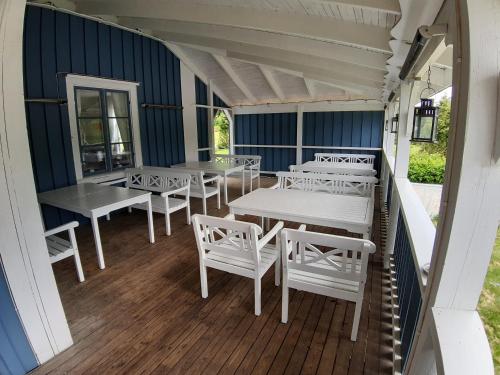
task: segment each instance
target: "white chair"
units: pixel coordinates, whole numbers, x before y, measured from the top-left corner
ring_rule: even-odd
[[[364,290],[367,274],[367,267],[370,253],[375,253],[375,244],[367,240],[304,231],[306,225],[302,225],[299,230],[285,229],[281,231],[281,238],[283,273],[282,302],[282,323],[288,323],[288,310],[289,288],[300,290],[355,302],[356,304],[351,335],[351,340],[356,341],[362,306]]]
[[[243,164],[245,166],[243,172],[238,172],[231,175],[234,176],[241,176],[244,172],[245,176],[245,181],[249,181],[250,188],[250,192],[253,191],[253,180],[257,178],[257,188],[260,188],[260,172],[261,156],[257,155],[246,155],[224,154],[214,154],[212,160],[223,163],[228,163],[233,162],[239,165]],[[243,185],[243,194],[246,188]]]
[[[262,229],[257,224],[235,221],[233,215],[229,215],[225,218],[221,218],[196,214],[193,217],[193,224],[199,255],[202,298],[208,298],[207,267],[213,268],[253,279],[255,286],[255,315],[261,315],[261,279],[271,266],[275,263],[275,284],[280,285],[280,259],[279,232],[283,227],[283,222],[279,222],[265,235],[259,240]],[[276,245],[269,244],[270,240],[276,236]]]
[[[207,199],[213,196],[217,196],[217,207],[219,210],[221,206],[220,201],[220,185],[221,177],[218,175],[211,175],[205,176],[204,172],[198,170],[180,169],[170,168],[170,170],[175,171],[181,173],[189,173],[191,176],[191,182],[189,196],[202,199],[203,208],[203,212],[206,216],[207,212]],[[185,195],[185,192],[180,192],[179,195]],[[216,186],[210,186],[211,183],[215,183]]]
[[[71,222],[44,232],[45,236],[51,264],[52,264],[68,257],[73,256],[79,281],[82,282],[85,280],[82,268],[78,250],[74,228],[80,224],[76,221]],[[68,231],[69,241],[55,235],[64,231]]]
[[[127,180],[126,187],[132,189],[137,189],[160,193],[160,195],[151,195],[152,211],[165,215],[166,235],[171,235],[171,231],[170,214],[185,208],[186,212],[187,224],[191,225],[190,203],[189,198],[190,184],[191,176],[187,173],[177,173],[167,168],[151,167],[145,167],[141,168],[126,169]],[[138,209],[147,210],[146,204],[136,204],[129,208],[130,212],[132,207]],[[176,195],[185,195],[184,199],[173,197]]]
[[[373,167],[375,159],[375,155],[365,154],[353,154],[331,153],[315,153],[315,161],[318,162],[341,163],[354,163],[367,164]]]

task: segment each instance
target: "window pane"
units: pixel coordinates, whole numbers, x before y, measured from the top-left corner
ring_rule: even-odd
[[[107,107],[108,117],[128,117],[129,113],[128,112],[128,92],[115,92],[107,91],[106,94]]]
[[[80,141],[81,145],[87,145],[104,144],[104,136],[102,122],[100,118],[96,119],[79,119]]]
[[[115,143],[130,142],[130,123],[127,118],[123,119],[116,119],[112,118],[114,119],[109,119],[109,134],[111,143]]]
[[[76,90],[77,112],[78,117],[101,117],[101,108],[100,93],[98,90],[78,89]]]
[[[84,175],[87,175],[96,173],[106,171],[106,154],[104,146],[92,146],[90,147],[85,147],[81,149],[82,157],[82,170]]]
[[[132,157],[132,148],[130,143],[122,143],[118,144],[111,144],[112,160],[112,169],[131,167],[133,166]]]

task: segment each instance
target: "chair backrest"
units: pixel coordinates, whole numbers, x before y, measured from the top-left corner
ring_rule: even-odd
[[[357,168],[341,167],[328,167],[328,163],[321,162],[324,166],[293,165],[289,165],[290,172],[318,173],[322,174],[343,175],[368,176],[376,176],[377,171],[372,169]],[[316,164],[321,164],[319,162]]]
[[[315,274],[363,283],[366,281],[367,267],[370,253],[374,253],[376,249],[375,244],[368,240],[290,229],[283,229],[281,233],[281,238],[282,254],[287,254],[284,265],[288,270],[293,269],[305,272],[310,272]]]
[[[193,191],[205,191],[205,186],[203,182],[204,178],[204,172],[199,170],[194,170],[181,168],[175,169],[177,168],[168,168],[172,171],[176,173],[185,173],[190,175],[191,179],[191,183],[190,190]]]
[[[342,163],[357,163],[373,165],[376,156],[367,154],[352,154],[330,153],[315,153],[315,161],[319,162]]]
[[[188,186],[190,185],[191,177],[188,173],[183,173],[172,171],[167,168],[151,168],[146,167],[142,168],[132,168],[126,170],[127,181],[126,182],[126,187],[157,192],[166,192]]]
[[[195,214],[192,221],[200,257],[205,257],[207,252],[213,252],[225,256],[238,257],[253,261],[257,267],[260,262],[260,254],[258,250],[258,237],[263,231],[257,224],[238,221],[199,214]]]
[[[324,192],[334,194],[362,196],[365,197],[373,197],[375,185],[378,181],[376,177],[364,176],[341,175],[313,173],[295,172],[277,172],[276,175],[278,178],[278,188],[283,189],[293,189],[317,192]]]
[[[219,162],[233,162],[239,165],[243,164],[246,170],[260,170],[261,156],[257,155],[247,155],[225,154],[213,154],[213,160]]]

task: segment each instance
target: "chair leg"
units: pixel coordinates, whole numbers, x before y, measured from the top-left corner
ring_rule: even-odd
[[[219,185],[217,185],[218,190],[216,191],[218,191],[217,196],[217,208],[219,209],[221,208],[221,204],[220,189]]]
[[[363,294],[360,295],[362,296],[358,296],[358,298],[356,302],[353,324],[351,335],[351,341],[356,341],[360,318],[361,314],[363,298]]]
[[[284,277],[282,289],[282,315],[281,322],[286,324],[288,321],[288,315],[289,295],[289,291],[286,278]]]
[[[132,208],[130,205],[128,208],[128,213],[132,213]]]
[[[250,192],[254,191],[253,190],[253,177],[251,173],[250,175]]]
[[[259,189],[260,187],[260,170],[259,172],[257,186]]]
[[[200,262],[200,276],[201,290],[202,298],[207,298],[208,296],[208,289],[207,272],[206,268],[203,262]]]
[[[280,273],[281,269],[281,256],[279,255],[276,261],[274,266],[275,268],[275,285],[278,286],[280,285],[281,277]]]
[[[170,217],[170,216],[171,215],[167,212],[166,214],[165,212],[166,231],[166,233],[169,237],[171,234]]]
[[[81,282],[85,281],[85,277],[84,276],[82,267],[80,259],[78,250],[76,248],[74,251],[74,258],[75,266],[76,268],[79,281]]]
[[[207,215],[207,206],[206,197],[203,197],[203,209],[204,215]]]
[[[191,217],[190,204],[189,200],[188,200],[186,208],[187,222],[188,225],[191,225]]]
[[[261,280],[259,276],[256,276],[255,281],[254,279],[255,295],[255,315],[260,317],[261,313]]]
[[[109,221],[110,221],[110,216],[109,212],[106,216],[106,220]]]

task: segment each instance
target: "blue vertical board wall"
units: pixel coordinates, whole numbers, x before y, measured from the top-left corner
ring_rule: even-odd
[[[288,170],[289,164],[295,164],[296,156],[296,151],[295,147],[297,143],[296,131],[297,117],[297,113],[271,113],[269,114],[250,114],[236,115],[234,127],[235,135],[235,144],[240,145],[244,144],[249,145],[263,145],[270,146],[274,145],[287,146],[294,146],[289,148],[257,147],[235,147],[235,153],[240,154],[262,155],[261,170],[270,172],[273,171]]]
[[[376,159],[375,164],[378,171],[380,167],[380,158],[381,154],[379,150],[350,150],[334,149],[336,147],[372,148],[377,149],[382,147],[384,111],[347,111],[343,112],[304,112],[303,117],[303,146],[332,146],[332,149],[321,149],[307,148],[303,149],[303,161],[314,160],[314,153],[319,152],[360,153],[372,154],[376,155]]]
[[[0,374],[5,374],[18,375],[27,373],[38,365],[37,361],[30,346],[12,300],[10,291],[0,262]]]
[[[219,96],[214,93],[213,94],[213,106],[218,107],[228,108],[231,107],[227,105]]]
[[[73,15],[35,6],[27,6],[25,18],[24,39],[24,69],[25,97],[30,98],[66,98],[65,77],[67,73],[81,74],[121,80],[139,82],[138,93],[142,155],[144,165],[163,166],[179,163],[185,161],[182,110],[144,109],[140,104],[168,104],[182,106],[180,72],[180,61],[164,45],[157,41],[125,30]],[[27,103],[26,108],[28,129],[33,167],[37,191],[41,192],[74,184],[76,180],[73,161],[67,105]],[[45,224],[50,227],[72,219],[73,215],[56,209],[44,208]]]
[[[197,124],[198,144],[198,148],[209,148],[209,139],[208,108],[196,108],[197,118]],[[202,80],[195,76],[195,88],[196,104],[204,105],[208,105],[208,97],[207,86]],[[200,161],[205,161],[209,160],[209,151],[199,151],[198,155]]]

